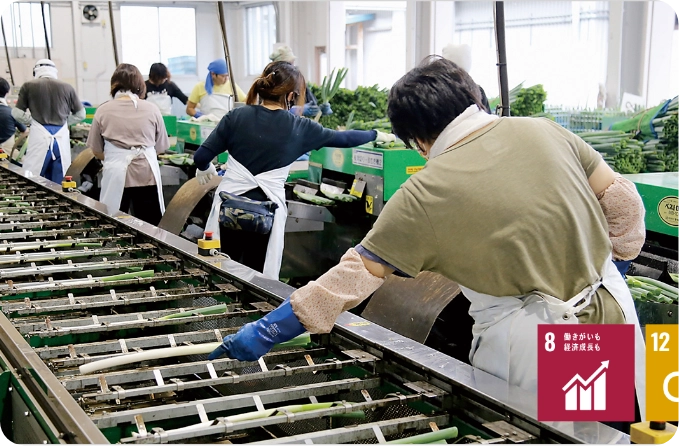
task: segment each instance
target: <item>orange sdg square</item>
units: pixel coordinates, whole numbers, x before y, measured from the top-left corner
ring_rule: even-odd
[[[679,419],[679,325],[646,325],[646,420],[671,421]]]

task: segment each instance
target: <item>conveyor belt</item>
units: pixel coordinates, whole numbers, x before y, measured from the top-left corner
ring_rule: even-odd
[[[219,342],[244,324],[269,312],[293,290],[280,282],[271,281],[223,257],[207,258],[197,256],[195,245],[119,212],[109,215],[103,205],[82,196],[62,193],[58,186],[41,179],[25,179],[14,166],[0,168],[0,316],[1,357],[12,383],[34,406],[43,437],[50,442],[91,442],[154,443],[177,442],[289,443],[382,442],[456,426],[462,442],[597,442],[626,441],[626,437],[598,423],[578,423],[560,427],[535,420],[534,395],[527,395],[500,380],[350,314],[342,315],[332,335],[313,336],[307,345],[277,348],[257,361],[245,362],[224,358],[208,362],[204,354],[150,360],[83,375],[78,367],[103,359],[151,351]],[[497,436],[492,424],[509,421],[515,436]],[[27,435],[20,419],[14,419],[14,441],[18,442]],[[201,308],[225,303],[217,314],[201,314]]]

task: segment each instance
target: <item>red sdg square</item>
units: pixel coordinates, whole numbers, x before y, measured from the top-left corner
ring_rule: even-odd
[[[634,326],[623,324],[608,325],[588,324],[538,325],[538,421],[634,421],[634,395],[635,391],[634,378]]]

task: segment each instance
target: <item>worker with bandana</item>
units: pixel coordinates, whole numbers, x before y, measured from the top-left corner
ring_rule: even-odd
[[[28,175],[39,175],[57,183],[61,182],[71,162],[71,151],[68,127],[85,119],[85,110],[74,89],[70,84],[57,79],[57,69],[53,61],[45,58],[37,61],[33,71],[34,79],[22,84],[16,105],[11,114],[21,124],[31,124],[27,150],[21,165]]]
[[[186,110],[187,114],[197,119],[204,115],[212,115],[219,119],[231,110],[232,106],[232,98],[234,95],[229,76],[228,67],[225,59],[218,59],[211,62],[208,66],[208,73],[205,80],[195,85],[188,99]],[[247,95],[243,91],[239,86],[234,83],[238,97],[238,102],[244,102]]]

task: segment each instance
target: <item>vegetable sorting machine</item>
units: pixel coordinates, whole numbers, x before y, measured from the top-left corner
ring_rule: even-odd
[[[300,345],[278,348],[253,363],[224,358],[207,362],[205,354],[161,357],[82,374],[80,367],[102,359],[218,342],[248,321],[264,315],[293,291],[288,285],[268,279],[224,257],[201,257],[192,243],[119,212],[108,214],[104,205],[79,194],[62,192],[61,187],[42,178],[25,178],[21,169],[6,163],[0,166],[0,306],[0,422],[4,434],[15,443],[289,443],[330,443],[437,442],[484,443],[628,443],[629,437],[600,423],[544,423],[536,420],[536,396],[350,313],[342,314],[330,335],[313,335]],[[201,307],[221,305],[212,311],[198,312]]]

